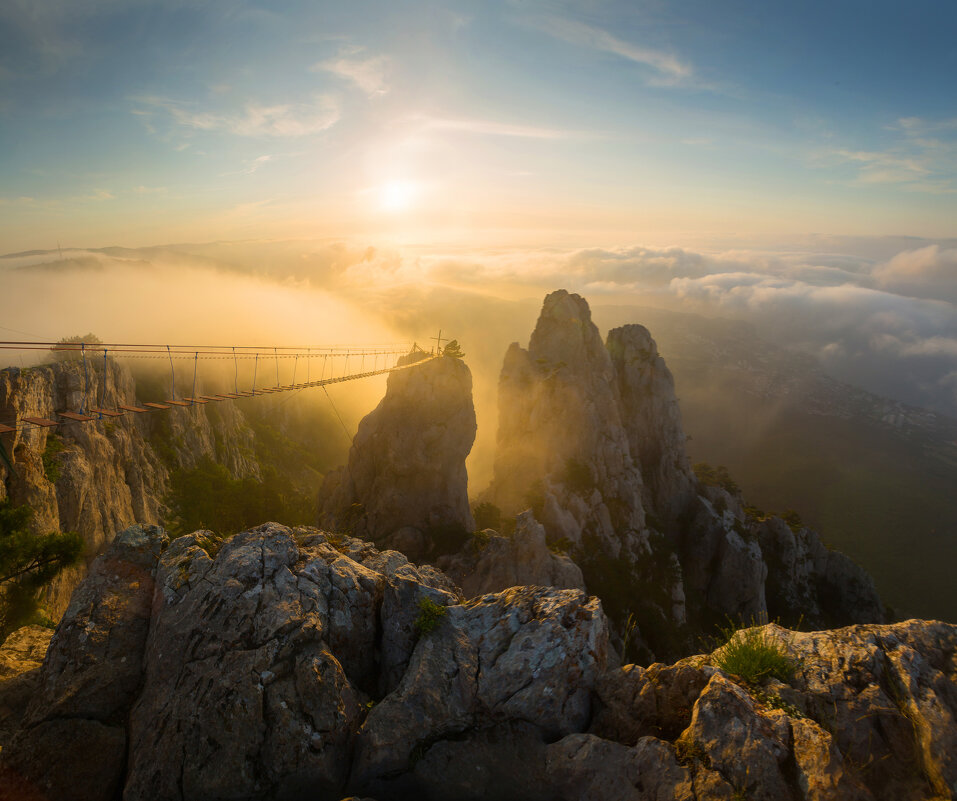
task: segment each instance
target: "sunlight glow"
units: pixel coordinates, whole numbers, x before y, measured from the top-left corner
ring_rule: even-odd
[[[394,180],[381,185],[376,191],[379,209],[390,213],[396,213],[405,211],[412,207],[419,193],[419,188],[414,182],[401,180]]]

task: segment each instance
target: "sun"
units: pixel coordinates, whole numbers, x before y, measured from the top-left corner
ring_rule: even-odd
[[[418,187],[415,182],[404,180],[393,180],[379,186],[377,190],[378,207],[383,211],[391,213],[396,213],[405,211],[412,207],[418,195]]]

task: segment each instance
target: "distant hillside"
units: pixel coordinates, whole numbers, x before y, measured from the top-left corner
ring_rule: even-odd
[[[759,341],[748,324],[648,308],[628,307],[596,307],[595,318],[604,328],[636,321],[650,328],[673,373],[692,460],[726,465],[748,499],[770,512],[792,507],[834,547],[854,557],[874,576],[882,595],[898,615],[953,619],[957,613],[957,586],[953,584],[951,567],[957,560],[957,509],[952,492],[957,483],[957,420],[869,393],[827,376],[812,358]]]

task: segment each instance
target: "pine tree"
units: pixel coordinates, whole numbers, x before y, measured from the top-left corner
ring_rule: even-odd
[[[465,355],[457,341],[453,339],[447,344],[443,350],[443,355],[448,357],[461,358]]]

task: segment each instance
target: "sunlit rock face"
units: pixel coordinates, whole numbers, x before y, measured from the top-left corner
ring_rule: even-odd
[[[644,528],[641,475],[632,458],[627,436],[621,417],[617,377],[612,361],[591,316],[586,300],[561,289],[547,296],[527,350],[514,343],[508,349],[499,381],[499,428],[491,498],[508,515],[531,507],[554,540],[562,539],[579,548],[587,537],[600,542],[603,549],[617,555],[624,539]]]
[[[664,664],[614,666],[601,600],[576,589],[516,587],[466,600],[443,573],[351,537],[267,523],[224,540],[202,530],[172,541],[157,527],[133,527],[119,534],[76,591],[39,668],[31,642],[12,643],[21,677],[0,679],[0,701],[12,681],[25,676],[34,689],[26,710],[0,744],[0,798],[41,798],[83,801],[204,801],[209,798],[338,800],[350,795],[384,799],[568,801],[658,798],[855,799],[879,801],[952,797],[957,778],[957,625],[923,621],[803,633],[772,625],[734,635],[738,642],[760,642],[784,660],[775,677],[739,676],[721,650]]]
[[[69,798],[81,801],[292,798],[341,799],[350,787],[381,790],[384,798],[459,798],[455,783],[482,781],[494,798],[510,798],[497,756],[519,757],[521,743],[542,751],[546,742],[588,726],[593,690],[607,663],[607,625],[598,600],[580,591],[526,586],[465,601],[441,572],[353,538],[268,523],[223,541],[203,530],[169,541],[162,529],[133,527],[121,533],[76,591],[35,681],[38,688],[19,728],[0,753],[0,787],[15,789],[17,798]],[[473,748],[487,748],[480,775],[463,771],[451,779],[441,765],[468,759]]]
[[[663,525],[672,525],[693,503],[697,493],[696,483],[686,451],[686,441],[672,375],[649,332],[644,326],[633,324],[610,330],[606,344],[616,375],[619,390],[621,419],[626,432],[631,453],[639,468],[643,479],[643,500],[645,508]]]
[[[328,474],[319,493],[319,525],[330,529],[349,532],[381,544],[389,544],[416,558],[430,552],[434,544],[447,539],[456,543],[475,528],[468,500],[465,460],[477,434],[470,371],[461,358],[439,357],[389,375],[386,393],[379,405],[360,422],[346,466]]]
[[[37,533],[74,531],[83,536],[87,558],[94,558],[117,532],[136,522],[155,525],[164,516],[164,500],[169,484],[169,466],[191,469],[209,456],[225,466],[234,477],[259,476],[259,464],[251,457],[253,433],[244,416],[231,401],[215,404],[216,409],[175,407],[152,416],[131,413],[104,421],[61,425],[57,429],[27,427],[4,438],[15,471],[11,472],[0,460],[0,498],[9,497],[14,504],[28,504],[34,512],[33,526]],[[109,359],[104,366],[102,358],[86,368],[79,361],[66,361],[33,368],[0,370],[0,419],[34,416],[57,419],[57,412],[137,404],[137,388],[129,369]],[[86,567],[67,569],[46,589],[44,603],[55,617],[61,614]],[[155,441],[162,441],[166,457],[161,459],[154,447]]]
[[[499,382],[499,427],[493,483],[486,495],[507,517],[528,509],[545,527],[548,544],[567,553],[581,567],[588,591],[601,596],[623,649],[630,642],[631,656],[687,652],[695,634],[725,619],[775,619],[814,625],[883,621],[883,611],[871,579],[848,559],[825,550],[816,534],[805,528],[793,533],[781,519],[751,517],[738,493],[699,484],[689,464],[673,378],[647,329],[637,324],[613,329],[603,343],[584,299],[561,289],[547,296],[527,350],[513,343],[506,354]]]

